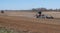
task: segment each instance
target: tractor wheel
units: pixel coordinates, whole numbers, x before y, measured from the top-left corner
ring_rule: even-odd
[[[39,18],[39,16],[36,16],[36,18]]]

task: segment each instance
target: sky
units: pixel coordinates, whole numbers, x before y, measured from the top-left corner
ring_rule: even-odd
[[[60,0],[0,0],[0,10],[26,10],[34,8],[48,8],[48,9],[52,8],[53,9],[60,8]]]

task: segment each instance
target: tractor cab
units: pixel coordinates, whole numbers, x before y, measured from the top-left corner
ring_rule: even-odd
[[[36,17],[37,18],[41,17],[42,12],[40,11],[41,12],[37,12]]]
[[[38,12],[39,16],[41,16],[41,12]]]

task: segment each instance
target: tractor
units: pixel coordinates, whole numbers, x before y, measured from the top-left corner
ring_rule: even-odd
[[[2,15],[4,12],[2,9],[1,11]]]
[[[36,18],[40,18],[47,19],[53,19],[55,18],[49,15],[42,14],[41,10],[40,13],[39,11],[36,15]]]

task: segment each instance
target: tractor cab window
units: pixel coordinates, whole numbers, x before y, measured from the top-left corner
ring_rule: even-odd
[[[38,14],[41,14],[41,12],[38,12]]]

